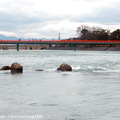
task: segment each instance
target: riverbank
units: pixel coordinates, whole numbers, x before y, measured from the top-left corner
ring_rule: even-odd
[[[88,45],[90,46],[85,45],[87,46],[83,45],[85,46],[79,45],[81,46],[76,46],[76,48],[72,46],[71,47],[65,46],[51,46],[45,45],[47,46],[43,45],[21,45],[20,48],[20,50],[44,50],[42,49],[49,50],[76,50],[91,51],[120,51],[120,45],[113,46],[113,45],[100,46],[98,45],[99,46],[91,45],[92,46]],[[2,50],[16,49],[16,45],[1,45],[0,48]]]
[[[120,51],[120,46],[110,46],[98,47],[92,46],[94,47],[77,47],[76,50],[90,51]],[[48,50],[75,50],[75,48],[73,47],[49,47],[44,49]]]

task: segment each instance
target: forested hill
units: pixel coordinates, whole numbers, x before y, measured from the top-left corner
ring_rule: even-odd
[[[117,30],[112,31],[108,29],[103,29],[99,27],[91,27],[84,25],[82,25],[77,28],[78,39],[85,40],[120,40],[120,29],[115,29]]]

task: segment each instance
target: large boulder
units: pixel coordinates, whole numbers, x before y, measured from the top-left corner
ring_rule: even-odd
[[[22,73],[23,71],[23,66],[16,62],[12,64],[11,67],[11,73],[13,74],[18,73]]]
[[[11,70],[11,67],[7,66],[3,66],[0,70]]]
[[[66,71],[72,71],[72,67],[70,65],[66,64],[61,64],[57,70]]]

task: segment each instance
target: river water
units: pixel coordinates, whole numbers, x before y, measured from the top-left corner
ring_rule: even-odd
[[[23,65],[24,70],[23,74],[17,74],[13,75],[8,71],[0,71],[0,119],[5,120],[120,120],[120,58],[120,52],[110,51],[80,51],[44,50],[21,50],[18,52],[14,50],[0,50],[0,67],[6,65],[10,66],[13,62],[17,62]],[[71,65],[74,70],[71,72],[57,72],[56,69],[63,63],[67,63]],[[44,69],[44,71],[34,71],[37,69]],[[41,118],[35,116],[42,116]]]

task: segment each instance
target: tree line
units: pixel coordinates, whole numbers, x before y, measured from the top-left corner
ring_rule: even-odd
[[[84,25],[82,25],[78,27],[76,31],[77,32],[78,38],[76,39],[83,40],[120,40],[120,29],[117,29],[112,32],[108,29],[103,29],[99,27],[92,27]]]

